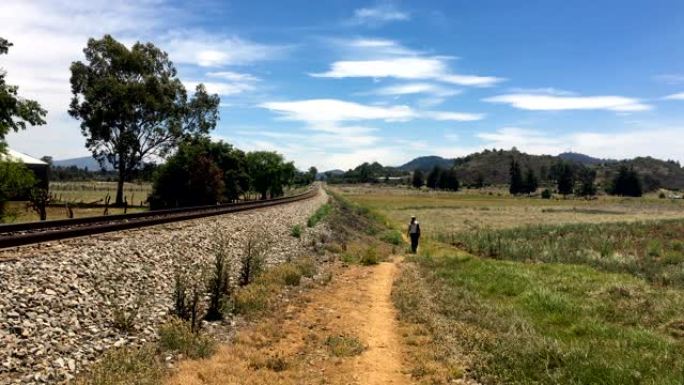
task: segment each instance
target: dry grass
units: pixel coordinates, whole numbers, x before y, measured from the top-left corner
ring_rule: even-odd
[[[572,223],[623,222],[641,221],[651,219],[661,219],[684,218],[684,201],[680,200],[639,199],[610,197],[601,197],[596,200],[570,199],[566,200],[546,200],[535,198],[512,197],[508,194],[490,195],[470,191],[454,193],[440,192],[426,192],[397,188],[355,187],[344,187],[335,189],[349,199],[363,206],[378,210],[386,217],[393,226],[403,230],[411,215],[417,215],[427,236],[444,231],[453,232],[483,227],[496,229],[517,227],[527,225]]]

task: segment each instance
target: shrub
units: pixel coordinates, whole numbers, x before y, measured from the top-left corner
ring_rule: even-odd
[[[542,199],[551,199],[552,195],[551,191],[547,188],[542,191],[541,196]]]
[[[660,200],[661,199],[665,199],[666,198],[666,194],[665,193],[661,191],[658,196]]]
[[[204,319],[211,320],[219,320],[223,319],[223,314],[231,300],[230,272],[228,267],[226,253],[223,245],[219,245],[215,251],[215,258],[211,277],[207,285],[207,290],[210,296],[207,313]]]
[[[266,244],[263,239],[258,239],[257,236],[250,236],[247,241],[244,253],[241,259],[241,265],[238,286],[245,286],[254,281],[255,277],[259,275],[263,269],[263,266],[265,262],[264,258],[264,254],[267,248]]]
[[[383,241],[393,245],[399,245],[403,244],[403,240],[401,232],[397,230],[387,230],[380,237]]]
[[[235,293],[234,304],[236,313],[242,314],[248,317],[253,317],[267,310],[270,302],[270,292],[269,288],[261,284],[253,284],[241,288]]]
[[[192,266],[186,271],[178,269],[175,275],[175,280],[173,296],[174,306],[173,313],[178,317],[189,322],[193,331],[199,330],[202,310],[202,304],[201,299],[204,293],[204,288],[201,269],[197,266]]]
[[[261,280],[259,280],[266,284],[273,284],[283,286],[298,286],[301,280],[302,274],[299,268],[293,264],[289,263],[285,263],[274,267],[265,272]]]
[[[301,225],[297,224],[298,225],[294,225],[291,230],[291,236],[295,237],[296,238],[300,238],[302,234],[302,229]]]
[[[159,360],[153,347],[149,346],[140,348],[123,348],[115,349],[105,354],[103,358],[92,366],[89,371],[74,382],[78,385],[127,385],[131,384],[142,385],[161,385],[164,375],[164,368]]]
[[[159,332],[159,346],[162,351],[167,351],[176,352],[193,359],[202,358],[206,358],[212,355],[215,349],[215,342],[209,337],[193,331],[189,324],[181,320],[174,320],[160,327]]]
[[[142,305],[142,300],[140,299],[134,304],[127,306],[117,306],[112,309],[112,318],[113,326],[117,329],[121,331],[126,333],[131,332],[134,328],[135,322],[138,316],[140,309]]]
[[[298,259],[295,263],[300,272],[302,276],[309,278],[313,278],[317,271],[318,270],[315,262],[313,258],[308,257],[306,258],[302,258]]]
[[[330,336],[326,339],[325,344],[328,348],[332,355],[339,357],[349,357],[358,355],[362,353],[365,349],[362,343],[356,337],[340,335],[341,336]]]
[[[375,265],[379,263],[379,258],[376,247],[374,246],[370,246],[364,251],[362,253],[359,260],[360,263],[365,266]]]

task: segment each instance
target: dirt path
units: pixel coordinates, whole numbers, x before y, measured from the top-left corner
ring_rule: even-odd
[[[304,292],[282,311],[252,326],[240,331],[234,344],[223,346],[215,356],[207,360],[183,362],[177,374],[167,382],[175,385],[214,384],[281,384],[285,385],[304,384],[353,384],[366,385],[383,384],[402,385],[411,383],[410,377],[402,372],[404,357],[395,312],[390,296],[393,281],[399,269],[395,262],[386,262],[370,267],[353,266],[338,269],[330,284]],[[360,354],[350,353],[344,346],[337,351],[331,341],[340,341],[361,344],[366,348]]]
[[[397,272],[397,264],[390,262],[383,262],[375,268],[374,275],[368,282],[368,302],[366,302],[367,309],[359,308],[360,316],[367,315],[361,331],[368,348],[360,357],[358,365],[362,378],[361,384],[367,385],[384,384],[407,384],[406,376],[401,373],[402,365],[402,349],[400,339],[397,330],[396,311],[390,297],[393,282]]]

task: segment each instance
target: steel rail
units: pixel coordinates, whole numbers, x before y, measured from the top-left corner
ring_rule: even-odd
[[[250,201],[212,206],[201,206],[117,215],[46,221],[4,225],[0,225],[0,249],[77,237],[138,228],[161,224],[188,220],[225,214],[251,210],[285,204],[312,198],[318,193],[318,188],[313,188],[306,192],[293,196],[257,201]]]

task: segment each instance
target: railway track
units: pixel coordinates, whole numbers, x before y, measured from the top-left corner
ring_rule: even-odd
[[[314,187],[303,193],[291,196],[258,201],[249,201],[230,204],[192,207],[125,214],[34,222],[0,225],[0,249],[84,236],[137,228],[161,224],[245,211],[285,204],[312,198],[318,193],[318,187]]]

